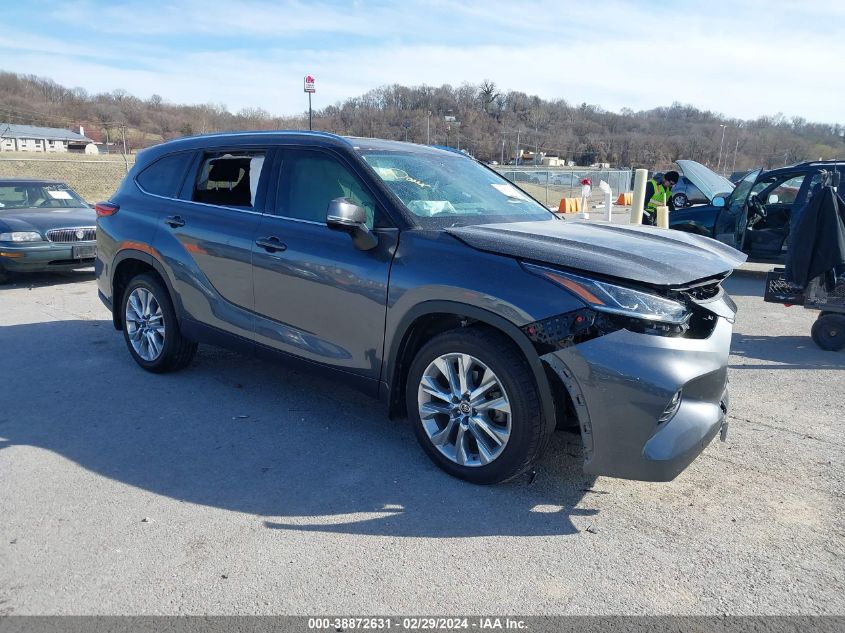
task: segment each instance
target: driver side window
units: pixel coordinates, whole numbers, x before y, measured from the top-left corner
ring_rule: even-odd
[[[797,197],[805,176],[806,175],[790,175],[782,176],[778,178],[768,179],[756,183],[752,191],[752,195],[756,195],[760,198],[760,202],[764,204],[793,204]]]
[[[778,204],[793,204],[797,197],[800,189],[805,177],[804,175],[800,175],[791,178],[781,183],[768,193],[769,198],[776,194]]]
[[[277,215],[324,224],[329,201],[338,198],[348,198],[365,209],[367,216],[367,226],[373,229],[376,203],[355,175],[335,158],[319,151],[292,151],[286,169],[281,169],[276,211]]]

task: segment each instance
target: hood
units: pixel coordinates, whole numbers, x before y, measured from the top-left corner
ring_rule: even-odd
[[[86,207],[79,208],[27,209],[0,209],[0,232],[23,231],[37,230],[43,234],[48,230],[57,228],[90,227],[96,226],[96,213],[93,209]]]
[[[713,239],[674,230],[569,221],[543,221],[491,224],[448,228],[444,230],[472,248],[532,261],[546,263],[581,272],[629,280],[656,287],[679,287],[692,282],[726,274],[746,260],[746,255]]]
[[[689,160],[677,160],[676,162],[681,169],[684,176],[706,196],[711,202],[714,197],[721,194],[726,195],[730,194],[734,190],[734,185],[727,179],[717,174],[703,165],[695,161]]]

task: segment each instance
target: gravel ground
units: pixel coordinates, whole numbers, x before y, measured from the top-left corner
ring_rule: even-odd
[[[726,283],[740,307],[731,360],[732,408],[728,442],[715,442],[674,483],[652,484],[583,476],[577,437],[558,433],[532,484],[527,477],[497,487],[477,487],[452,479],[433,466],[416,445],[407,423],[390,423],[373,400],[313,376],[208,347],[202,348],[191,369],[164,377],[145,373],[134,364],[99,301],[90,274],[32,277],[0,290],[0,614],[252,614],[376,613],[485,614],[845,614],[845,530],[843,526],[843,383],[845,354],[819,351],[808,337],[814,313],[762,303],[760,277],[736,276]]]

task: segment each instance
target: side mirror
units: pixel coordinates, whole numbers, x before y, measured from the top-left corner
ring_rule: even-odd
[[[712,201],[712,204],[714,207],[721,208],[726,206],[726,200],[724,196],[715,196]]]
[[[774,204],[778,203],[779,199],[778,195],[776,194],[770,194],[767,200],[767,204]]]
[[[328,228],[348,233],[352,238],[354,245],[361,250],[371,250],[377,245],[378,239],[369,229],[366,223],[367,217],[365,209],[358,205],[349,198],[336,198],[330,202],[327,209],[326,222]]]

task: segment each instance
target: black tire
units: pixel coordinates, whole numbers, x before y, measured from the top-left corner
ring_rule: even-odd
[[[687,195],[683,193],[678,193],[673,196],[673,205],[675,209],[680,209],[684,208],[689,205],[689,201]]]
[[[532,371],[518,347],[507,337],[489,327],[469,327],[450,331],[437,336],[424,345],[418,352],[408,372],[405,397],[408,415],[419,443],[434,463],[453,476],[478,484],[493,484],[507,481],[530,469],[546,447],[555,427],[555,421],[544,420],[539,391]],[[418,407],[418,390],[426,368],[438,357],[452,353],[462,353],[471,355],[489,367],[500,381],[510,400],[511,428],[508,440],[498,457],[486,465],[468,466],[461,465],[442,454],[432,442],[425,430]]]
[[[811,336],[816,345],[822,349],[828,351],[839,351],[845,348],[845,315],[841,314],[828,312],[820,315],[813,325],[811,331]]]
[[[125,289],[120,304],[120,317],[123,324],[124,338],[128,349],[135,362],[145,370],[155,373],[162,373],[179,370],[190,364],[198,349],[197,343],[183,337],[180,331],[178,320],[168,291],[158,276],[152,273],[145,273],[132,278]],[[150,291],[161,308],[165,330],[164,343],[159,355],[154,360],[146,360],[137,353],[132,344],[126,322],[126,307],[132,292],[140,287]]]
[[[11,281],[11,274],[7,272],[4,268],[0,267],[0,284],[4,284],[10,281]]]

